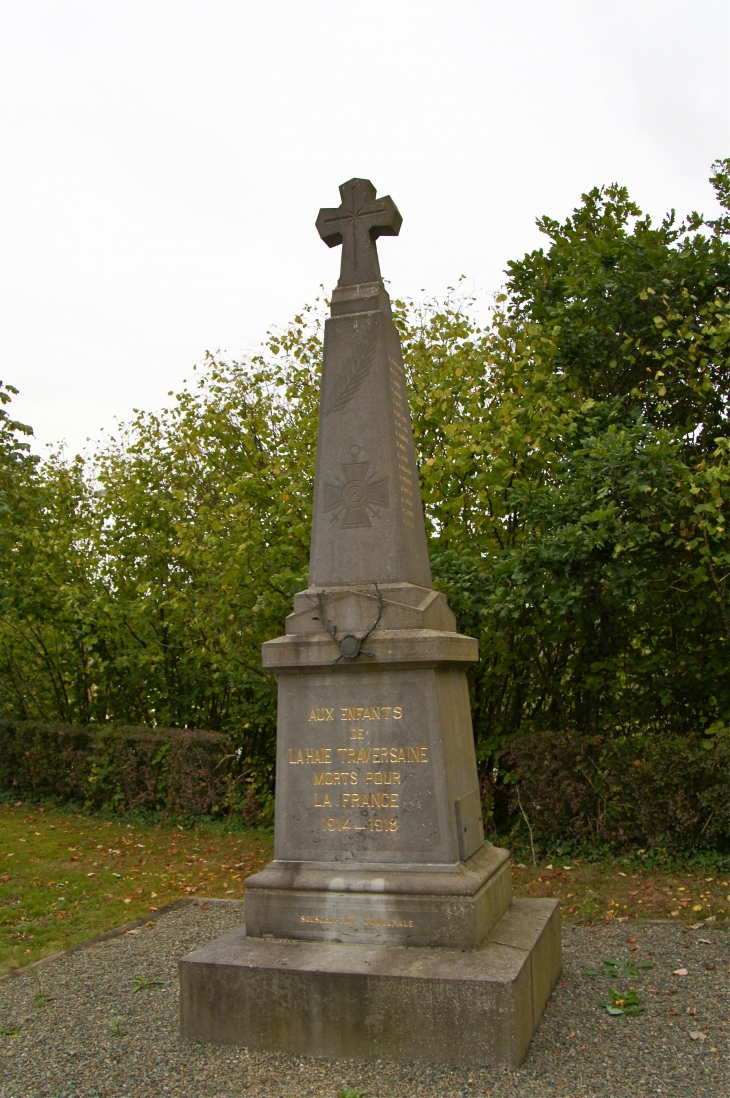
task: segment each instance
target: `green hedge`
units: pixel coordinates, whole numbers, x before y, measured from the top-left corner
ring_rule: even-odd
[[[583,847],[658,848],[669,851],[712,850],[725,853],[730,851],[730,737],[724,728],[714,735],[638,734],[618,736],[586,735],[573,731],[533,733],[516,739],[505,753],[500,777],[511,822],[518,825],[527,816],[537,845],[544,851],[563,839]]]
[[[211,815],[236,811],[249,821],[265,819],[270,808],[257,790],[253,774],[248,774],[244,763],[223,734],[198,730],[115,726],[96,728],[32,721],[0,721],[0,790],[30,797],[49,797],[83,804],[88,809],[132,810],[143,809],[172,814]]]

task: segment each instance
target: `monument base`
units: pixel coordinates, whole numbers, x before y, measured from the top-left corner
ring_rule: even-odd
[[[339,863],[274,862],[246,881],[246,925],[248,937],[344,942],[350,944],[433,946],[467,949],[477,948],[508,909],[512,896],[509,852],[487,843],[465,862],[441,866]]]
[[[249,938],[243,926],[189,955],[179,962],[181,1030],[184,1037],[222,1044],[240,1044],[256,1050],[347,1059],[418,1061],[434,1063],[517,1066],[523,1059],[562,967],[560,915],[558,901],[520,899],[513,902],[479,949],[464,951],[439,947],[389,946]]]

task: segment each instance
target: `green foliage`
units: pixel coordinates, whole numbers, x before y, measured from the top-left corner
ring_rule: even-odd
[[[443,302],[397,303],[436,584],[446,592],[462,630],[479,638],[482,659],[470,676],[478,756],[497,827],[521,819],[511,795],[521,781],[523,810],[540,831],[541,786],[526,760],[527,745],[537,743],[548,770],[555,775],[578,743],[587,763],[575,778],[571,826],[597,844],[627,841],[728,845],[730,829],[718,777],[726,773],[730,704],[728,581],[730,553],[724,515],[730,502],[728,404],[730,380],[730,212],[708,222],[698,214],[653,225],[617,184],[591,191],[565,223],[540,219],[547,245],[510,264],[505,291],[482,326],[454,289]],[[171,408],[157,415],[142,414],[88,466],[57,456],[40,466],[28,460],[6,416],[3,485],[7,523],[0,525],[0,716],[78,723],[197,726],[227,733],[260,791],[273,782],[275,682],[260,666],[260,643],[280,633],[295,590],[306,584],[321,345],[321,319],[310,309],[268,342],[264,353],[240,364],[208,358],[197,387],[180,392]],[[725,211],[730,210],[730,161],[719,161],[711,178]],[[565,827],[565,813],[553,796],[549,826]],[[687,760],[686,787],[679,796],[677,759]]]
[[[588,969],[583,970],[582,974],[586,976],[595,976],[604,975],[608,980],[626,979],[635,980],[639,978],[641,971],[653,968],[653,962],[644,960],[636,962],[631,958],[623,962],[615,958],[606,958],[602,961],[604,970]]]
[[[260,783],[259,776],[225,735],[206,731],[115,726],[93,728],[34,721],[19,722],[0,720],[0,790],[11,791],[16,796],[72,802],[91,810],[141,811],[158,815],[227,816],[236,811],[249,823],[268,823],[273,816],[273,803],[269,789]]]
[[[153,987],[162,986],[165,982],[159,979],[136,976],[133,985],[131,994],[137,994],[139,991]]]
[[[197,388],[180,393],[173,407],[157,416],[140,413],[125,435],[111,442],[90,467],[55,456],[41,467],[29,469],[8,506],[10,520],[0,539],[0,716],[81,724],[109,722],[207,728],[230,735],[261,790],[271,784],[275,678],[261,670],[260,643],[278,634],[295,592],[306,583],[321,346],[316,315],[307,313],[269,343],[270,356],[244,365],[220,363],[209,357]]]
[[[554,729],[527,733],[513,741],[501,759],[509,775],[502,787],[517,821],[517,788],[538,848],[546,850],[557,835],[577,849],[641,847],[650,839],[666,851],[704,847],[724,848],[730,835],[730,737],[724,732],[670,729],[593,735],[572,730]]]
[[[725,237],[701,231],[697,219],[679,228],[669,219],[655,229],[617,186],[591,192],[565,225],[542,219],[551,246],[510,265],[510,281],[489,326],[481,332],[455,304],[425,312],[418,329],[401,313],[431,533],[434,569],[465,631],[480,636],[482,660],[473,677],[475,718],[481,757],[493,761],[510,738],[533,731],[573,728],[594,734],[697,730],[715,725],[730,709],[726,591],[727,421],[730,251]]]
[[[614,988],[609,988],[610,1001],[601,1003],[609,1015],[630,1017],[628,1016],[636,1016],[646,1011],[645,1007],[641,1005],[640,1000],[636,991],[632,989],[625,992],[622,992]]]

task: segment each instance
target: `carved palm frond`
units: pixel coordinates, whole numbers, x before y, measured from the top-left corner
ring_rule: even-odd
[[[331,413],[345,407],[354,397],[368,376],[376,356],[378,345],[379,328],[377,324],[371,324],[368,331],[364,333],[355,350],[349,357],[332,398],[324,414],[326,418]]]

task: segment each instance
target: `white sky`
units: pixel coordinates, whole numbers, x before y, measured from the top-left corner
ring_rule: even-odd
[[[206,350],[249,351],[317,294],[320,283],[331,289],[339,272],[339,249],[327,250],[313,227],[319,206],[339,204],[337,185],[355,175],[370,177],[380,193],[391,193],[405,220],[399,239],[380,241],[381,266],[394,294],[439,293],[463,273],[480,291],[498,290],[506,262],[541,242],[533,221],[544,212],[563,219],[591,186],[618,180],[656,218],[668,209],[714,211],[709,164],[730,151],[728,78],[730,6],[721,0],[369,0],[0,0],[0,377],[21,389],[12,412],[35,427],[38,448],[64,438],[74,452],[138,408],[162,406]]]

